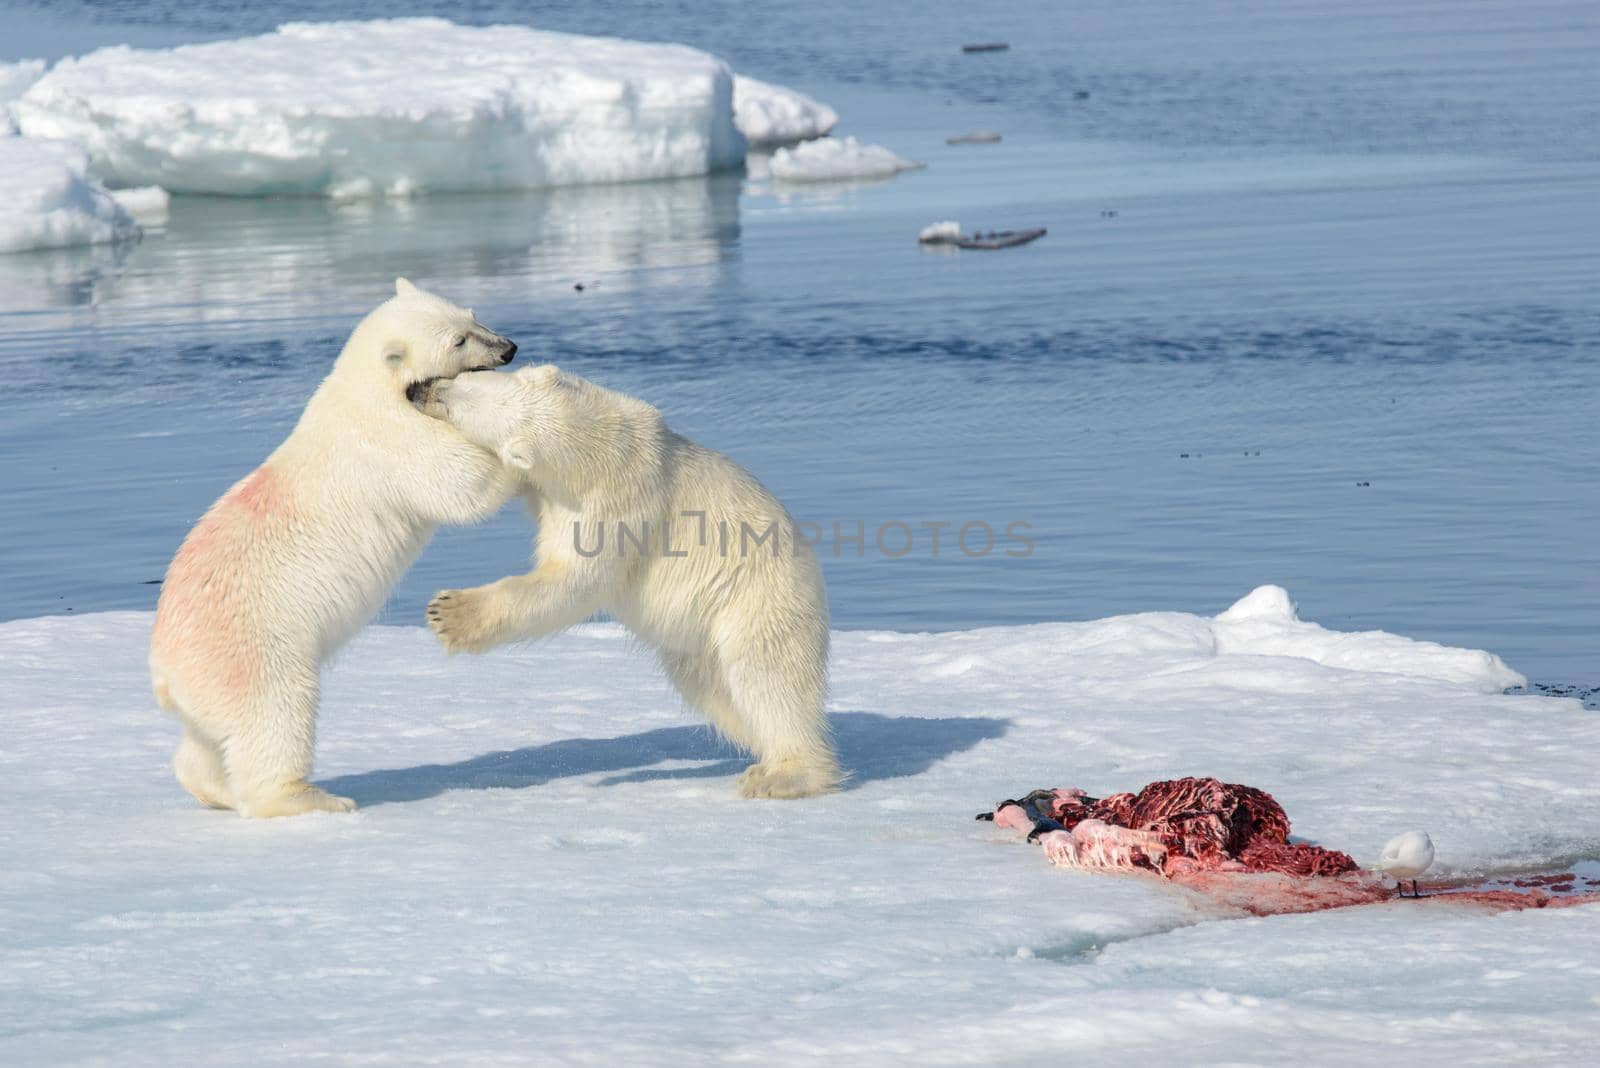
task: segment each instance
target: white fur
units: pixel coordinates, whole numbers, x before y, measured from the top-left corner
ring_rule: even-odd
[[[202,803],[256,817],[352,809],[354,804],[309,785],[321,664],[371,617],[441,523],[472,523],[496,511],[514,491],[515,483],[496,458],[439,421],[420,414],[405,395],[410,384],[502,363],[515,351],[510,342],[477,324],[472,313],[400,280],[395,295],[360,322],[287,440],[263,464],[216,503],[189,534],[166,574],[149,657],[157,702],[181,716],[187,730],[173,762],[178,778]]]
[[[475,589],[440,592],[429,606],[429,622],[449,651],[482,651],[507,641],[546,635],[606,611],[655,648],[673,684],[727,737],[759,758],[740,780],[745,796],[802,797],[832,789],[840,781],[824,708],[829,633],[825,591],[818,562],[781,504],[737,463],[671,432],[652,406],[547,366],[506,374],[467,374],[434,388],[426,409],[451,421],[467,439],[498,452],[507,465],[523,473],[538,526],[536,570]],[[648,551],[618,541],[621,524],[638,535],[648,529]],[[776,540],[759,542],[770,528]]]

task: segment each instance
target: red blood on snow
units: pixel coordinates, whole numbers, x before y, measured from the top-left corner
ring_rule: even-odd
[[[1262,790],[1209,778],[1185,778],[1152,783],[1137,792],[1096,799],[1077,788],[1038,790],[979,816],[1038,840],[1051,861],[1060,866],[1107,871],[1142,871],[1161,876],[1255,915],[1296,913],[1374,903],[1394,898],[1394,890],[1377,874],[1362,871],[1348,854],[1316,845],[1289,842],[1289,817],[1273,797]],[[1532,890],[1428,888],[1436,892],[1426,899],[1499,910],[1579,904],[1600,900],[1600,893],[1573,893],[1574,875],[1521,878],[1514,885]]]

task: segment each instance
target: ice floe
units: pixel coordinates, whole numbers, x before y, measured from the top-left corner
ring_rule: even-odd
[[[823,138],[776,150],[771,156],[769,168],[772,177],[781,181],[800,182],[885,178],[924,165],[900,157],[883,146],[862,143],[852,136],[841,139]]]
[[[249,195],[296,193],[344,197],[526,188],[697,175],[739,165],[746,143],[734,125],[733,74],[720,59],[691,48],[539,31],[519,26],[465,27],[432,17],[375,21],[289,24],[263,36],[162,49],[108,48],[58,63],[12,105],[21,129],[31,136],[74,139],[89,149],[96,175],[116,186],[158,185],[173,192]]]
[[[1106,793],[1161,778],[1205,773],[1270,789],[1292,815],[1295,834],[1373,861],[1394,829],[1426,824],[1438,851],[1435,874],[1555,869],[1600,854],[1600,791],[1593,774],[1600,719],[1573,700],[1499,694],[1516,675],[1489,654],[1442,655],[1440,647],[1385,634],[1342,634],[1294,619],[1287,593],[1269,586],[1216,618],[1173,612],[944,633],[835,633],[831,711],[851,788],[796,804],[739,801],[733,780],[746,761],[685,712],[654,663],[613,624],[586,624],[548,642],[447,659],[422,627],[372,627],[325,677],[316,778],[363,804],[356,814],[253,824],[197,807],[166,766],[180,729],[151,701],[145,664],[148,612],[0,622],[0,743],[8,790],[0,894],[0,1060],[169,1064],[192,1059],[199,1042],[214,1061],[488,1060],[517,1049],[554,1061],[848,1063],[1050,1062],[1113,1064],[1185,1050],[1224,1059],[1364,1059],[1392,1054],[1393,1035],[1427,1021],[1426,1063],[1580,1062],[1592,1053],[1600,910],[1593,906],[1502,915],[1418,909],[1413,901],[1257,920],[1161,880],[1056,869],[971,815],[1021,785],[1052,782]]]

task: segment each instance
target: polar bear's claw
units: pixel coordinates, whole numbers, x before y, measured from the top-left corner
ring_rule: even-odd
[[[497,644],[496,636],[490,632],[483,606],[486,595],[478,590],[446,590],[437,594],[428,605],[426,615],[430,627],[448,653],[483,652]]]

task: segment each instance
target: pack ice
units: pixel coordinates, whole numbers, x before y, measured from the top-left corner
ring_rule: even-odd
[[[296,193],[338,196],[511,189],[698,175],[740,164],[746,145],[734,122],[734,77],[723,61],[693,48],[545,32],[517,26],[467,27],[432,18],[286,25],[265,36],[153,50],[116,46],[58,63],[13,104],[18,124],[30,136],[73,139],[88,148],[97,175],[112,185],[158,185],[174,192],[250,195]]]
[[[1049,868],[1034,847],[1000,837],[972,813],[1031,784],[1079,785],[1101,795],[1163,778],[1205,773],[1270,790],[1292,816],[1295,834],[1372,861],[1396,830],[1427,828],[1441,875],[1531,870],[1600,856],[1600,790],[1593,773],[1600,718],[1572,700],[1502,694],[1522,679],[1495,656],[1378,633],[1340,633],[1300,620],[1285,591],[1266,586],[1216,618],[1173,612],[947,633],[836,633],[831,706],[849,789],[799,804],[741,802],[732,784],[745,762],[684,710],[653,662],[614,624],[588,624],[547,642],[448,660],[422,627],[369,627],[326,677],[316,778],[363,805],[356,814],[253,823],[197,807],[166,767],[179,731],[151,702],[147,673],[148,612],[0,622],[0,751],[7,805],[0,846],[0,1063],[494,1063],[1046,1064],[1199,1061],[1374,1063],[1391,1058],[1399,1034],[1416,1065],[1585,1063],[1594,1057],[1600,906],[1501,914],[1407,901],[1257,920],[1161,879]]]

